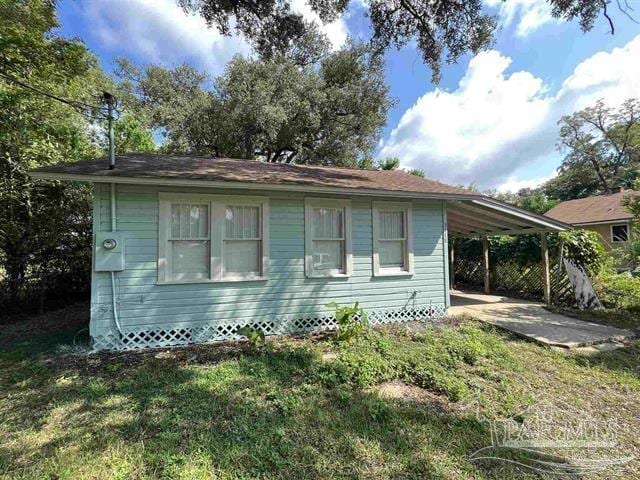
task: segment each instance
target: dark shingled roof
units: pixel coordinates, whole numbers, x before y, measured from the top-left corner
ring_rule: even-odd
[[[640,195],[640,192],[635,192],[631,190],[624,190],[617,193],[606,195],[596,196],[566,201],[557,205],[546,213],[545,215],[551,218],[570,224],[579,224],[625,220],[632,219],[632,214],[620,203],[625,195]]]
[[[257,161],[222,158],[209,158],[145,154],[117,155],[115,170],[108,170],[108,159],[102,158],[72,163],[65,163],[39,168],[32,171],[39,177],[66,175],[87,177],[98,182],[103,182],[122,177],[148,179],[165,179],[252,183],[269,185],[323,187],[408,192],[424,194],[445,194],[479,196],[476,192],[415,176],[399,170],[391,171],[368,170],[261,162]]]

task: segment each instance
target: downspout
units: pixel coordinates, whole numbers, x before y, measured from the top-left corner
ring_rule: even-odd
[[[115,280],[115,271],[110,271],[111,278],[112,308],[113,312],[113,316],[118,333],[122,337],[123,333],[120,325],[119,320],[117,308],[116,289]],[[116,184],[111,182],[110,187],[110,195],[111,231],[114,232],[116,231]]]

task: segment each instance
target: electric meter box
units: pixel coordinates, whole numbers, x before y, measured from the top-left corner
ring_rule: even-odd
[[[95,271],[100,272],[108,272],[123,271],[125,268],[124,250],[125,238],[124,232],[96,232],[95,253]]]

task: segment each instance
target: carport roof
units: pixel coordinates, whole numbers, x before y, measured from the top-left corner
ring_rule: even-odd
[[[467,200],[463,199],[447,202],[447,219],[449,234],[454,237],[470,237],[504,235],[514,235],[544,232],[558,232],[568,230],[571,226],[562,222],[527,211],[505,203],[486,197]]]

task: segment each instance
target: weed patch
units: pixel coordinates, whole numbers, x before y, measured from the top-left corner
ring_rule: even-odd
[[[394,335],[373,331],[369,332],[346,346],[338,346],[338,358],[322,367],[318,373],[320,379],[328,385],[348,384],[360,387],[366,387],[394,379],[400,379],[408,383],[444,394],[451,400],[456,401],[468,398],[470,394],[469,384],[460,374],[460,370],[464,365],[473,366],[484,360],[495,359],[516,363],[502,343],[494,334],[488,333],[474,325],[467,325],[460,328],[437,328],[413,335],[407,333]]]

